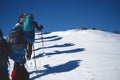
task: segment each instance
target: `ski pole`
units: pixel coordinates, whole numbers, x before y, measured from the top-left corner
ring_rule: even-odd
[[[42,47],[43,53],[41,54],[45,55],[44,46],[43,35],[42,31],[41,30],[41,35]]]
[[[34,52],[33,50],[34,56],[34,60],[36,71],[37,69],[36,61],[35,56],[35,52],[34,45],[33,43],[33,48]]]

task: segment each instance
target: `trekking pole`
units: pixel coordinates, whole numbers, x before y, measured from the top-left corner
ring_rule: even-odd
[[[34,52],[33,50],[34,56],[34,60],[36,71],[37,69],[36,61],[35,56],[35,52],[34,45],[33,43],[33,48]]]
[[[42,55],[45,55],[44,46],[43,35],[42,31],[41,30],[41,35],[42,47],[42,51],[43,49]]]

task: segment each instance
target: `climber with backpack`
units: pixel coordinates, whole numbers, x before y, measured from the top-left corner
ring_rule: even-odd
[[[29,80],[29,74],[25,68],[24,64],[26,63],[25,55],[26,51],[25,46],[25,41],[23,31],[23,26],[22,28],[21,23],[18,22],[13,28],[10,32],[9,37],[8,35],[7,41],[10,45],[11,51],[10,58],[14,61],[14,65],[12,73],[11,77],[12,75],[12,80],[20,80],[21,79],[20,76],[22,75],[26,75],[24,78],[27,80]],[[27,72],[24,72],[25,70]],[[24,71],[22,71],[23,69]]]
[[[10,52],[9,45],[8,45],[6,40],[3,38],[3,34],[1,28],[0,30],[0,79],[5,80],[11,80],[9,78],[9,74],[8,67],[9,63],[8,59]]]
[[[25,61],[25,58],[24,58],[26,50],[25,52],[25,42],[23,33],[23,29],[18,23],[14,26],[17,26],[15,27],[11,30],[9,35],[7,39],[7,42],[10,44],[11,50],[12,51],[10,57],[16,62],[23,63],[24,65]]]
[[[23,27],[24,35],[26,41],[25,44],[27,52],[27,55],[26,56],[29,61],[31,59],[32,51],[32,46],[34,42],[35,38],[35,28],[39,31],[40,31],[44,28],[43,27],[42,25],[38,25],[36,21],[35,22],[33,14],[22,14],[19,18],[19,22],[21,23]]]

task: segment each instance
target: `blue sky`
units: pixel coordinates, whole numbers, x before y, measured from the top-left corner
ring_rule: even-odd
[[[42,31],[46,32],[59,31],[65,30],[78,28],[82,26],[86,26],[91,27],[89,28],[96,27],[102,29],[104,29],[110,31],[116,30],[120,30],[120,0],[1,0],[0,5],[0,27],[3,31],[5,36],[6,35],[10,32],[11,29],[17,21],[20,14],[23,13],[33,13],[34,17],[35,15],[35,20],[39,23],[37,24],[41,24],[44,26],[44,30]]]

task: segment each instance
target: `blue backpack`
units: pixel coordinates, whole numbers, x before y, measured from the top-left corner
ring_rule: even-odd
[[[26,21],[25,19],[23,30],[26,31],[34,32],[34,16],[31,14],[26,16]]]

